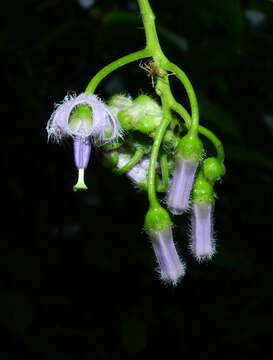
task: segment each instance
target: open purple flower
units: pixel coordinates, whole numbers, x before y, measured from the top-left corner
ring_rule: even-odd
[[[193,254],[199,262],[211,258],[215,252],[215,242],[213,236],[213,203],[201,202],[193,204],[192,223],[192,238],[191,249]]]
[[[188,159],[184,158],[179,154],[177,154],[176,159],[176,166],[168,193],[167,201],[168,207],[174,215],[179,215],[183,213],[189,206],[189,201],[193,183],[195,175],[199,162],[199,161],[192,159]]]
[[[61,104],[57,105],[47,124],[47,129],[49,137],[58,142],[62,139],[69,136],[73,138],[74,146],[74,158],[75,164],[79,171],[78,183],[74,186],[74,190],[82,189],[86,189],[84,182],[84,170],[87,166],[90,158],[91,150],[91,143],[104,144],[113,141],[120,136],[121,130],[119,123],[106,104],[104,104],[96,95],[83,93],[78,96],[70,95],[66,96]]]

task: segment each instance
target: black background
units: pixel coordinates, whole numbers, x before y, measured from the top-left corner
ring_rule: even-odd
[[[82,92],[91,78],[100,68],[116,58],[144,47],[144,34],[135,1],[98,1],[88,9],[81,8],[77,1],[39,0],[1,2],[2,31],[0,36],[2,101],[1,109],[2,219],[0,242],[0,359],[101,359],[176,358],[237,360],[255,357],[268,360],[272,358],[269,352],[272,328],[272,172],[273,94],[272,90],[273,36],[273,3],[269,1],[210,0],[176,1],[151,0],[159,28],[159,36],[166,55],[186,71],[194,86],[200,103],[201,123],[215,131],[225,144],[227,176],[216,187],[218,197],[215,209],[215,224],[218,253],[209,264],[197,264],[188,252],[189,216],[175,217],[175,237],[180,251],[187,263],[187,274],[177,289],[164,285],[156,278],[154,254],[143,230],[143,220],[148,204],[145,194],[137,192],[126,178],[116,176],[100,165],[100,150],[95,150],[86,175],[89,191],[73,194],[72,187],[76,179],[70,143],[48,144],[45,128],[55,102],[61,101],[68,91]],[[120,91],[136,96],[142,92],[154,94],[150,80],[136,63],[112,74],[98,88],[97,93],[105,99],[112,94]],[[170,77],[175,96],[187,107],[186,96],[178,82]],[[256,25],[249,18],[249,10],[261,13],[265,19]]]

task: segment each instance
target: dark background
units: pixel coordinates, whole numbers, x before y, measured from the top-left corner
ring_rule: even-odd
[[[148,204],[145,194],[137,192],[126,178],[114,176],[100,165],[100,150],[95,151],[86,175],[89,191],[73,194],[72,187],[76,179],[70,143],[48,144],[45,128],[55,102],[61,101],[68,91],[82,92],[91,78],[100,68],[116,58],[144,47],[144,34],[135,1],[98,0],[88,9],[82,8],[77,1],[39,0],[1,2],[1,23],[5,25],[0,34],[2,103],[1,130],[2,183],[1,188],[2,219],[0,242],[0,359],[6,360],[35,358],[41,360],[175,358],[236,360],[252,358],[273,359],[269,351],[272,329],[272,210],[273,60],[273,3],[269,1],[209,0],[151,1],[157,20],[162,47],[169,58],[183,68],[192,81],[199,99],[202,123],[217,133],[225,144],[227,173],[222,183],[216,186],[218,197],[215,210],[215,223],[218,253],[209,264],[198,264],[192,259],[188,250],[189,216],[175,217],[175,235],[179,249],[187,263],[187,274],[177,289],[167,286],[157,279],[155,258],[142,226]],[[150,80],[136,63],[112,74],[98,88],[98,94],[104,98],[119,91],[137,96],[141,92],[154,94]],[[170,77],[175,96],[187,106],[185,93],[177,81]]]

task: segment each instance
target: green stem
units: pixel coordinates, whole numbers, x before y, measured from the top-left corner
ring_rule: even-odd
[[[191,125],[190,129],[191,133],[196,134],[198,133],[199,119],[199,112],[197,99],[192,85],[190,81],[184,72],[176,65],[170,62],[169,61],[166,65],[166,70],[173,72],[176,76],[181,82],[184,86],[189,97],[190,104],[191,108],[192,118]]]
[[[139,162],[143,156],[145,152],[145,149],[143,148],[139,148],[135,153],[133,157],[132,157],[130,161],[121,168],[113,171],[115,174],[120,175],[124,174],[125,173],[129,170]]]
[[[158,192],[166,192],[168,188],[169,180],[169,173],[168,168],[167,155],[166,153],[162,153],[160,156],[160,164],[162,177],[163,183],[158,186],[157,189]]]
[[[160,59],[165,57],[161,49],[156,29],[155,22],[155,16],[150,5],[148,0],[138,0],[138,4],[140,9],[141,14],[145,32],[146,42],[146,50],[147,48],[151,52],[151,56],[156,60],[160,60]]]
[[[217,157],[219,161],[223,162],[225,157],[224,150],[223,146],[221,142],[216,136],[213,132],[204,127],[199,125],[198,128],[198,132],[209,139],[212,143],[214,146],[217,153]],[[184,120],[187,128],[190,129],[192,120],[186,109],[180,104],[176,102],[175,101],[172,105],[172,109],[180,115]]]
[[[211,141],[215,148],[217,153],[217,158],[218,158],[220,162],[224,162],[225,155],[223,146],[220,140],[219,139],[213,132],[202,126],[199,126],[199,133],[203,135],[209,139]]]
[[[160,125],[157,130],[156,134],[152,148],[150,162],[148,172],[147,186],[149,202],[151,207],[155,207],[159,205],[156,194],[155,177],[156,164],[161,144],[167,128],[171,120],[170,102],[173,100],[169,98],[167,89],[170,89],[167,75],[165,78],[158,77],[157,81],[156,90],[158,94],[161,98],[162,105],[163,117]]]
[[[103,79],[112,72],[117,69],[125,65],[138,60],[151,56],[151,54],[148,49],[146,49],[146,48],[130,54],[120,58],[109,64],[100,70],[91,80],[86,88],[85,93],[94,93],[96,88]]]

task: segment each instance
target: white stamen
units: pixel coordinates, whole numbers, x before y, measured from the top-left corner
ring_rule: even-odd
[[[84,177],[84,173],[85,169],[83,168],[79,168],[78,171],[78,179],[76,185],[74,185],[73,190],[75,191],[82,190],[86,190],[88,189],[86,185],[85,184]]]

